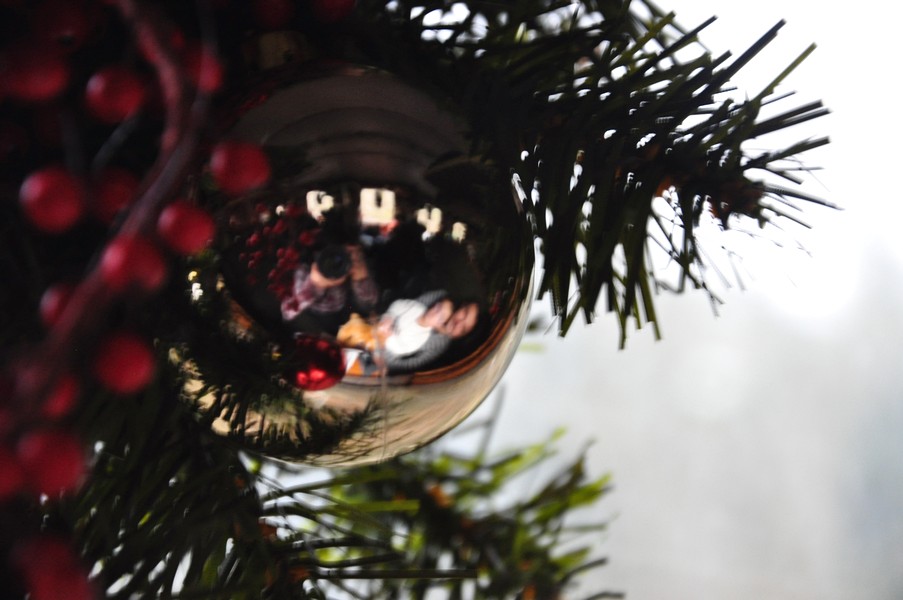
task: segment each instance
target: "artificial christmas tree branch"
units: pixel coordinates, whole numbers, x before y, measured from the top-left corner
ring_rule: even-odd
[[[466,124],[468,152],[436,162],[429,175],[490,197],[508,197],[513,186],[542,255],[537,292],[550,298],[562,335],[580,317],[590,322],[601,308],[615,313],[624,345],[630,320],[658,325],[653,294],[664,288],[650,256],[659,251],[681,270],[677,286],[707,289],[707,260],[695,233],[703,218],[727,227],[745,218],[762,224],[802,221],[794,202],[831,205],[796,189],[805,171],[797,157],[828,142],[820,136],[771,151],[748,151],[747,142],[810,122],[828,112],[818,101],[778,111],[778,88],[812,49],[808,49],[754,96],[741,102],[731,97],[730,80],[776,36],[781,22],[737,58],[708,54],[696,40],[712,20],[687,30],[652,2],[482,1],[456,3],[463,13],[440,0],[259,2],[65,3],[46,0],[35,6],[3,5],[0,103],[2,224],[0,240],[0,333],[4,366],[0,381],[0,537],[9,544],[0,555],[7,590],[41,600],[56,585],[74,597],[313,598],[340,592],[359,597],[423,597],[432,586],[443,586],[455,598],[554,598],[584,571],[604,565],[585,547],[567,552],[571,509],[593,504],[609,490],[607,478],[587,483],[582,460],[574,461],[535,495],[496,509],[490,501],[517,473],[532,472],[546,455],[547,444],[496,459],[426,452],[292,486],[268,475],[269,462],[240,454],[229,439],[211,433],[211,414],[234,413],[240,423],[259,399],[294,405],[283,381],[287,359],[249,328],[234,336],[219,325],[237,320],[235,302],[219,289],[223,258],[216,247],[202,251],[212,220],[204,211],[227,213],[217,192],[252,189],[271,175],[258,149],[223,144],[236,115],[268,94],[267,83],[338,62],[387,71],[427,93]],[[305,414],[310,455],[325,453],[375,413],[329,423]],[[114,102],[115,94],[85,95],[87,81],[119,59],[132,91]],[[251,50],[263,37],[287,43],[282,65],[258,65]],[[504,257],[521,272],[533,272],[530,259],[491,239],[486,253]],[[110,201],[111,168],[125,169],[142,182]],[[74,290],[55,312],[45,309],[56,285],[69,282]],[[207,397],[215,410],[201,416],[190,406]],[[181,216],[175,230],[160,218],[166,210]],[[275,168],[299,168],[289,156]]]

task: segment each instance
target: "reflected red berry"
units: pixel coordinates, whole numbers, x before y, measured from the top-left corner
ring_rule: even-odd
[[[20,187],[19,200],[26,217],[36,228],[48,233],[60,233],[72,227],[83,215],[85,204],[85,193],[81,180],[61,166],[51,166],[36,171],[27,176]]]
[[[95,353],[93,364],[93,372],[98,381],[112,392],[125,395],[135,393],[145,388],[153,378],[155,370],[155,361],[152,349],[142,337],[132,332],[120,331],[109,335],[101,341]]]

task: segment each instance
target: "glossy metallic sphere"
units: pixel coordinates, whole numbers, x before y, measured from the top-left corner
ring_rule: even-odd
[[[300,75],[269,87],[246,103],[229,131],[230,138],[261,144],[270,159],[274,177],[267,187],[239,197],[221,197],[217,206],[219,229],[217,272],[203,292],[220,294],[232,308],[222,326],[238,342],[265,349],[283,392],[252,397],[224,394],[193,399],[216,431],[234,439],[241,447],[279,460],[329,466],[375,463],[426,445],[459,423],[483,401],[507,369],[525,328],[531,288],[532,252],[520,203],[507,176],[471,154],[467,127],[438,101],[387,73],[353,66]]]

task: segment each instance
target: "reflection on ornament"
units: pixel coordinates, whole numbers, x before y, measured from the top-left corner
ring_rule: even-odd
[[[294,365],[292,372],[288,376],[289,380],[301,390],[316,391],[327,389],[331,387],[341,380],[345,371],[345,363],[341,348],[335,343],[323,337],[311,336],[302,334],[295,341],[294,354],[292,358]]]
[[[261,145],[271,162],[272,176],[268,185],[237,196],[231,188],[213,197],[219,228],[215,261],[199,270],[186,286],[201,313],[222,306],[221,333],[244,357],[236,368],[260,373],[256,380],[238,373],[231,379],[218,379],[201,365],[191,365],[195,393],[187,393],[214,431],[231,437],[242,447],[281,460],[331,466],[374,463],[418,448],[444,434],[471,413],[496,385],[514,354],[526,324],[532,273],[532,249],[521,209],[508,178],[468,154],[467,128],[427,95],[380,71],[349,68],[296,77],[255,97],[228,132],[230,139]]]

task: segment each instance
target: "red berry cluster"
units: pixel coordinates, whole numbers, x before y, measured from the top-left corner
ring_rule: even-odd
[[[98,137],[96,131],[147,115],[150,123],[158,123],[163,117],[160,110],[171,92],[152,74],[163,49],[145,41],[148,36],[137,36],[137,53],[127,46],[100,54],[95,47],[104,47],[106,31],[115,29],[116,12],[99,0],[43,0],[31,3],[10,3],[0,6],[0,18],[14,24],[3,28],[16,31],[0,47],[0,103],[11,117],[0,121],[0,156],[65,156],[65,160],[33,165],[21,182],[19,198],[22,212],[29,223],[42,233],[57,234],[70,230],[89,213],[106,226],[112,223],[117,215],[131,204],[138,192],[139,178],[134,171],[109,165],[109,155],[85,168],[83,157],[105,145],[102,140],[76,150],[73,142]],[[188,39],[179,29],[171,29],[166,52],[176,52],[181,76],[201,92],[215,92],[222,84],[225,70],[217,56],[200,41]],[[26,129],[16,123],[24,118]],[[117,54],[130,58],[114,59]],[[80,131],[72,130],[75,122]]]
[[[6,407],[0,413],[0,431],[4,438],[0,443],[0,506],[21,499],[53,499],[74,493],[87,477],[88,468],[84,444],[79,437],[54,422],[69,413],[76,401],[80,386],[76,377],[67,373],[60,377],[51,389],[34,426],[15,435],[11,434],[13,423]],[[18,571],[32,599],[46,599],[63,597],[84,600],[95,597],[87,572],[79,563],[70,545],[64,540],[34,533],[19,540],[6,538],[3,543],[13,548],[11,565]],[[37,369],[24,368],[17,372],[16,378],[4,378],[0,383],[0,395],[11,396],[18,386],[35,383],[27,380],[42,376]]]
[[[0,2],[0,162],[0,183],[18,191],[18,201],[6,204],[2,213],[19,220],[22,236],[38,247],[87,249],[76,258],[63,254],[38,280],[45,286],[33,330],[36,349],[27,359],[0,369],[0,510],[13,514],[22,502],[48,501],[75,493],[88,478],[90,449],[68,425],[81,400],[139,394],[151,385],[159,371],[150,337],[118,320],[136,311],[118,309],[125,304],[145,301],[176,277],[172,271],[178,257],[201,253],[213,240],[216,225],[210,214],[174,183],[168,191],[157,192],[159,180],[153,179],[191,124],[205,133],[204,120],[188,110],[197,92],[210,94],[222,88],[228,71],[213,49],[169,23],[153,2],[122,0],[47,0]],[[35,600],[64,597],[79,600],[95,597],[95,590],[73,546],[64,539],[29,531],[24,529],[2,540],[0,556],[20,576],[22,591]],[[206,168],[219,190],[237,197],[266,184],[271,176],[270,162],[260,146],[232,140],[214,145]],[[255,7],[259,19],[275,27],[293,15],[294,1]],[[281,267],[288,269],[294,250],[283,251]],[[58,355],[41,350],[56,347],[78,348]],[[154,9],[154,15],[144,20],[132,10]],[[283,235],[286,223],[268,229]],[[180,174],[199,157],[191,154]],[[23,290],[21,295],[33,297],[36,290]]]
[[[154,15],[140,24],[139,3],[123,0],[41,0],[0,4],[4,36],[0,46],[0,107],[8,118],[0,118],[0,155],[20,159],[19,209],[25,223],[39,235],[55,237],[78,233],[79,244],[85,246],[85,231],[96,231],[99,225],[116,228],[97,254],[96,265],[83,282],[59,282],[48,287],[41,302],[40,318],[48,332],[71,329],[87,311],[98,309],[89,299],[89,290],[102,289],[105,300],[137,297],[158,292],[167,280],[169,262],[165,248],[176,255],[192,255],[202,250],[213,240],[214,220],[204,209],[184,199],[172,200],[160,209],[165,197],[145,198],[154,182],[142,184],[140,173],[151,165],[113,166],[117,147],[104,140],[82,144],[89,129],[102,131],[162,108],[172,112],[181,99],[170,97],[184,86],[172,85],[173,73],[201,92],[213,92],[222,85],[225,71],[219,57],[202,41],[190,39],[178,28]],[[149,383],[153,373],[153,354],[147,342],[120,332],[98,341],[92,374],[104,386],[117,393],[134,393]],[[235,196],[266,184],[271,174],[268,158],[258,145],[228,140],[216,145],[209,156],[209,169],[219,188]],[[18,117],[49,122],[65,120],[81,131],[43,135],[41,151],[25,152],[22,148],[34,142],[37,134],[15,124]],[[49,416],[63,416],[79,394],[42,390]],[[73,390],[71,375],[56,381],[57,367],[44,373],[61,389]],[[116,37],[122,59],[110,50],[108,31],[130,32]],[[127,218],[139,201],[145,204],[141,220]],[[33,392],[42,385],[19,386],[20,393]],[[95,218],[88,230],[87,213]]]
[[[32,430],[24,434],[14,444],[4,443],[0,446],[0,502],[24,493],[37,497],[43,495],[53,498],[76,491],[86,475],[86,462],[81,440],[73,434],[53,425]]]
[[[182,130],[173,133],[169,123],[188,126],[171,115],[185,115],[194,95],[218,91],[227,73],[216,53],[199,40],[192,39],[158,13],[148,18],[139,13],[151,4],[127,0],[37,0],[33,2],[0,2],[0,155],[2,184],[18,191],[18,203],[7,204],[3,212],[21,220],[21,234],[36,246],[79,250],[78,258],[48,253],[48,260],[59,260],[41,275],[55,281],[44,290],[37,313],[43,329],[34,326],[34,351],[0,370],[0,510],[21,502],[75,493],[88,477],[88,448],[67,423],[81,400],[97,387],[119,396],[141,393],[152,383],[157,371],[154,346],[147,336],[105,317],[111,306],[145,300],[165,286],[176,257],[194,255],[209,246],[216,232],[212,215],[189,199],[180,197],[178,182],[163,189],[154,177],[171,157]],[[94,595],[85,572],[67,542],[26,532],[2,541],[18,550],[7,555],[31,598],[88,598]],[[266,183],[271,173],[267,157],[258,146],[228,142],[216,146],[210,156],[210,171],[222,190],[238,195]]]
[[[254,207],[258,223],[244,240],[244,248],[238,255],[239,261],[246,266],[246,283],[253,287],[266,281],[266,288],[278,298],[284,298],[290,293],[294,272],[299,264],[310,259],[313,247],[317,241],[320,230],[317,221],[307,213],[306,208],[291,202],[283,206],[282,214],[277,214],[264,204],[259,203]]]

